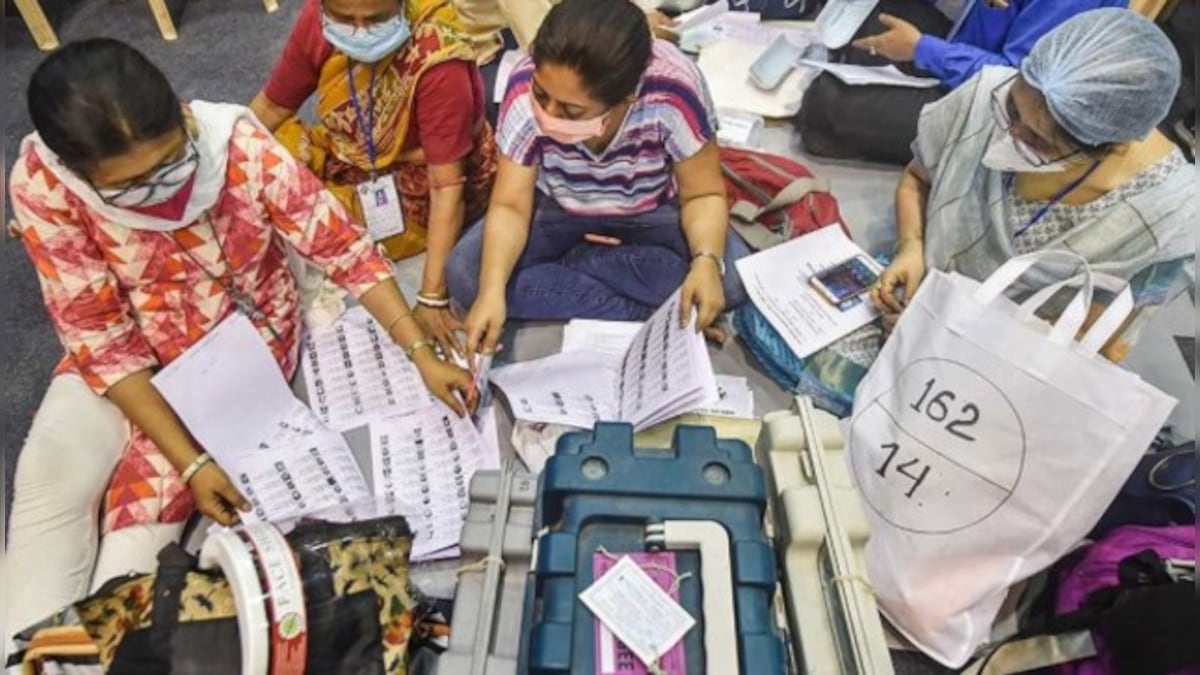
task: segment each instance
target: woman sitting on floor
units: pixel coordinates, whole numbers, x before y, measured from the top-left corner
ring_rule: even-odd
[[[1067,249],[1087,259],[1094,270],[1130,280],[1138,310],[1119,336],[1105,348],[1105,355],[1117,362],[1126,356],[1149,317],[1194,281],[1196,201],[1195,171],[1172,142],[1156,130],[1180,85],[1180,64],[1175,48],[1152,22],[1126,9],[1099,9],[1071,18],[1038,42],[1020,68],[987,68],[946,98],[927,107],[921,116],[914,161],[907,167],[896,193],[898,248],[870,296],[884,313],[883,330],[889,330],[918,288],[927,269],[951,270],[978,280],[988,276],[1013,256],[1042,250]],[[848,414],[853,393],[878,350],[880,327],[869,327],[806,359],[761,348],[773,340],[751,340],[751,346],[772,371],[837,414]],[[749,310],[737,318],[742,334],[762,336],[767,327],[760,314]],[[1072,274],[1069,269],[1023,277],[1029,290]]]
[[[629,0],[566,0],[549,12],[532,46],[531,57],[517,66],[510,79],[499,126],[500,167],[486,222],[467,233],[453,252],[449,277],[452,298],[471,310],[467,320],[468,347],[494,348],[507,319],[562,320],[578,317],[620,320],[643,320],[682,285],[685,313],[698,308],[698,328],[710,328],[725,306],[737,306],[745,296],[732,264],[749,250],[729,229],[726,196],[719,164],[713,106],[699,70],[674,46],[652,38],[645,13]]]
[[[482,217],[495,173],[495,146],[492,129],[483,117],[487,98],[471,44],[457,31],[458,19],[448,0],[307,0],[268,83],[251,104],[251,109],[296,157],[305,162],[382,245],[393,260],[428,251],[415,315],[446,351],[457,346],[454,330],[461,326],[449,308],[445,277],[446,262],[463,226]],[[293,115],[315,91],[318,125],[305,127]]]
[[[300,333],[297,287],[286,258],[290,246],[357,298],[409,354],[430,390],[460,413],[471,375],[438,359],[394,282],[390,266],[343,207],[241,106],[179,100],[160,70],[134,49],[115,40],[98,39],[68,45],[46,59],[33,74],[27,97],[35,132],[26,138],[10,176],[16,230],[36,268],[50,318],[66,351],[35,418],[17,464],[6,570],[8,627],[19,630],[82,597],[96,584],[123,573],[154,571],[157,551],[177,537],[194,506],[221,524],[231,524],[248,504],[218,465],[208,460],[150,379],[237,310],[250,318],[288,378],[296,371]],[[97,511],[106,490],[102,544],[98,532]]]

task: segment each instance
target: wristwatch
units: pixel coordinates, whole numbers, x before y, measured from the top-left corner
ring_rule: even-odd
[[[708,258],[714,261],[718,267],[719,275],[723,277],[726,272],[726,266],[723,257],[717,255],[710,252],[702,251],[694,254],[692,260],[693,264],[698,258]]]

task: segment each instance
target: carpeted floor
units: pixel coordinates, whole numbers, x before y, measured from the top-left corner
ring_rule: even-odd
[[[260,0],[192,0],[177,18],[179,40],[168,43],[161,38],[147,3],[135,0],[41,0],[62,42],[100,36],[114,37],[134,44],[165,71],[181,97],[248,102],[263,84],[302,3],[298,0],[283,0],[278,12],[267,15]],[[4,365],[0,410],[3,419],[6,495],[11,499],[11,482],[17,454],[60,352],[42,305],[34,272],[19,241],[13,240],[5,231],[0,249],[0,281],[2,285]],[[25,89],[30,75],[42,57],[16,13],[8,12],[4,27],[5,176],[17,154],[21,139],[32,130],[25,104]],[[12,216],[5,198],[5,223]]]

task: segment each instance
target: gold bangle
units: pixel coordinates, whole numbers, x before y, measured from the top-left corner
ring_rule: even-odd
[[[411,311],[400,314],[391,320],[385,329],[385,333],[390,337],[393,329],[398,323],[406,318],[410,318],[413,316]]]
[[[405,350],[406,357],[411,361],[416,351],[423,348],[427,348],[434,349],[434,342],[426,339],[419,339],[407,348]]]

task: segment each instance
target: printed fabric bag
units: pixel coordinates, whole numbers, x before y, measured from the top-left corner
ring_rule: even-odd
[[[722,147],[720,151],[720,161],[730,206],[730,224],[752,249],[761,250],[835,223],[844,227],[837,201],[829,191],[828,182],[815,176],[804,166],[792,160],[776,155],[737,148]]]
[[[1200,675],[1200,642],[1195,639],[1196,626],[1200,626],[1200,605],[1195,599],[1196,529],[1190,525],[1155,527],[1131,525],[1118,527],[1099,540],[1061,561],[1052,617],[1032,617],[1019,634],[997,646],[966,669],[963,675],[1009,675],[1057,665],[1056,675]]]
[[[9,666],[21,665],[23,675],[54,673],[153,675],[208,675],[216,673],[272,673],[338,675],[406,675],[415,604],[409,585],[409,555],[412,537],[404,518],[394,517],[351,523],[303,522],[285,537],[271,525],[252,525],[210,534],[198,560],[175,544],[161,551],[156,573],[114,578],[91,596],[56,613],[53,617],[14,636],[17,650],[9,659]]]
[[[867,549],[867,567],[883,614],[915,645],[950,668],[962,667],[985,641],[1010,587],[1053,564],[1086,536],[1116,495],[1174,406],[1175,400],[1097,354],[1133,311],[1132,293],[1125,286],[1078,341],[1097,283],[1124,283],[1090,273],[1083,259],[1063,251],[1046,251],[1012,259],[981,284],[957,274],[931,270],[856,392],[848,436],[848,463],[866,506],[872,534]],[[1064,260],[1083,272],[1083,281],[1069,280],[1041,289],[1019,306],[1002,295],[1038,262],[1063,264]],[[1058,291],[1082,284],[1051,327],[1033,314]]]

